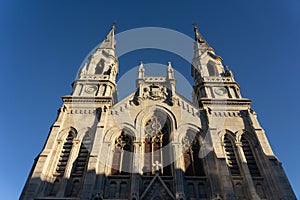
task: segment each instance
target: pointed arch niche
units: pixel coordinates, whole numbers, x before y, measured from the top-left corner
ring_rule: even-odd
[[[143,128],[144,132],[144,142],[143,140],[144,148],[143,157],[144,161],[143,170],[143,174],[147,176],[151,176],[155,174],[155,170],[153,164],[158,163],[160,167],[160,174],[164,176],[172,176],[172,164],[171,144],[170,144],[172,136],[171,135],[171,121],[167,114],[163,112],[158,111],[154,111],[150,117],[146,120]]]
[[[131,167],[132,162],[133,142],[134,139],[132,135],[126,130],[122,130],[121,134],[114,140],[114,146],[112,163],[111,170],[111,175],[125,175],[129,174]]]
[[[226,158],[227,164],[231,174],[231,176],[241,176],[240,169],[238,162],[238,155],[235,147],[234,138],[229,134],[231,133],[226,133],[224,137],[223,144]]]
[[[182,143],[184,154],[184,162],[185,176],[205,176],[203,165],[203,161],[204,160],[199,157],[200,147],[200,140],[199,136],[195,133],[189,130],[188,131],[185,137],[183,138]]]
[[[241,199],[245,199],[247,196],[247,191],[245,191],[245,181],[242,176],[241,169],[239,162],[240,159],[238,155],[239,155],[237,150],[235,141],[236,141],[234,136],[231,132],[227,131],[225,135],[224,134],[223,143],[224,151],[228,168],[231,176],[231,180],[233,184],[235,192],[236,192],[236,198]]]
[[[107,177],[107,183],[104,190],[104,198],[115,199],[123,199],[129,195],[130,189],[130,174],[132,166],[133,160],[133,150],[134,152],[133,145],[134,138],[133,133],[126,129],[123,129],[112,141],[112,160],[110,170],[110,176]]]
[[[61,188],[61,184],[63,179],[66,175],[66,173],[68,166],[71,161],[70,161],[72,149],[74,148],[74,141],[76,140],[77,136],[77,132],[75,128],[71,127],[65,130],[64,130],[60,133],[59,138],[57,141],[58,146],[56,147],[61,150],[60,151],[59,157],[54,157],[54,163],[55,163],[52,176],[53,182],[49,182],[46,186],[45,193],[46,196],[56,196],[58,192],[59,192]],[[59,146],[62,145],[61,147]]]
[[[211,76],[218,76],[219,74],[217,67],[215,62],[213,62],[210,60],[207,64],[208,75]]]
[[[71,174],[66,191],[66,196],[73,197],[77,197],[81,188],[82,182],[83,184],[83,179],[85,175],[87,168],[90,152],[92,148],[92,139],[88,132],[87,131],[81,142],[78,154],[76,159],[73,164],[71,172]]]

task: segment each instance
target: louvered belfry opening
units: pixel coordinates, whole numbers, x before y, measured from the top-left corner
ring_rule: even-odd
[[[241,176],[239,167],[235,150],[231,140],[229,139],[227,135],[224,138],[224,147],[226,155],[228,167],[229,167],[231,174],[232,175]]]
[[[81,178],[84,174],[88,160],[91,148],[91,139],[89,136],[85,136],[81,144],[78,156],[76,160],[74,165],[74,169],[72,172],[72,177],[76,177]]]
[[[258,168],[253,152],[250,144],[246,138],[243,135],[241,139],[242,143],[242,148],[247,161],[248,168],[252,177],[260,177],[261,175]]]
[[[65,172],[67,163],[69,159],[70,154],[73,144],[74,135],[76,135],[71,131],[70,131],[63,146],[62,151],[60,155],[59,161],[57,165],[56,172],[57,175],[55,175],[62,178]]]
[[[89,135],[85,135],[85,136],[82,141],[80,147],[76,160],[74,162],[72,167],[70,180],[68,181],[68,185],[66,191],[66,196],[73,197],[77,197],[81,187],[83,178],[86,171],[92,143],[90,138]]]
[[[132,161],[133,141],[133,140],[132,136],[127,133],[125,132],[127,131],[122,131],[122,132],[119,137],[116,138],[114,146],[113,160],[112,162],[111,175],[127,175],[129,174]]]
[[[73,142],[74,138],[76,135],[74,131],[72,130],[70,130],[66,138],[61,151],[60,155],[55,171],[53,175],[55,180],[54,181],[53,183],[48,185],[46,189],[46,192],[47,196],[57,196],[55,195],[59,192],[62,180],[65,174],[67,163],[68,163],[72,147],[73,147]]]

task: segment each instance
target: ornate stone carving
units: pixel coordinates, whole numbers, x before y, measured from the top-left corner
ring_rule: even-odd
[[[162,163],[161,165],[158,161],[154,161],[156,162],[152,164],[152,167],[156,170],[154,171],[159,172],[160,168],[162,168]]]
[[[128,150],[130,147],[132,143],[132,141],[130,137],[130,136],[127,135],[123,133],[115,140],[115,144],[116,148],[118,148],[124,150]]]
[[[216,95],[222,96],[226,94],[227,93],[227,89],[224,87],[217,87],[213,89],[215,90],[214,91]]]
[[[159,85],[154,84],[144,88],[143,93],[142,95],[141,95],[143,99],[162,100],[166,99],[168,95],[168,91],[166,87]]]
[[[173,105],[177,103],[178,105],[178,98],[173,95],[171,91],[171,90],[164,86],[157,84],[153,84],[145,87],[139,92],[136,93],[134,97],[130,102],[130,103],[134,103],[137,105],[138,105],[143,101],[147,99],[154,100],[154,101],[163,100],[163,102],[164,102],[172,106]]]
[[[146,137],[150,137],[149,138],[154,136],[158,134],[158,132],[159,134],[162,127],[161,123],[159,121],[156,116],[153,116],[150,120],[145,127],[146,135]]]
[[[187,151],[191,146],[191,145],[194,141],[194,137],[190,136],[191,135],[187,135],[182,139],[183,151]]]
[[[98,88],[96,85],[89,85],[91,86],[86,86],[85,91],[86,93],[91,94],[95,92]]]

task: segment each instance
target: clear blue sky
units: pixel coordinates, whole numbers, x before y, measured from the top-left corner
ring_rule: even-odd
[[[196,22],[203,35],[233,72],[244,96],[253,100],[252,106],[257,113],[260,121],[265,130],[276,155],[281,160],[297,196],[300,192],[299,154],[300,150],[299,115],[300,111],[299,107],[300,38],[300,0],[275,1],[247,0],[226,1],[222,0],[210,1],[140,1],[50,1],[24,1],[8,0],[0,2],[0,23],[1,93],[0,104],[2,108],[0,118],[1,138],[0,193],[1,199],[17,199],[28,175],[34,159],[41,150],[48,134],[49,129],[56,117],[56,111],[62,104],[60,97],[71,92],[71,84],[75,78],[79,67],[85,57],[105,36],[114,20],[118,20],[117,33],[134,28],[152,26],[170,28],[193,37],[192,23]],[[133,52],[120,58],[120,74],[123,74],[132,67],[137,65],[141,59],[148,63],[155,62],[164,64],[172,59],[175,69],[188,76],[190,68],[189,64],[164,52],[157,53],[150,50],[145,53]]]

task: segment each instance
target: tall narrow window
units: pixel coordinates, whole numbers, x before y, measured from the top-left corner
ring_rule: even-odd
[[[75,135],[74,132],[70,131],[63,146],[62,152],[61,152],[58,164],[57,165],[56,172],[56,176],[61,177],[64,175],[67,163],[69,159],[70,154],[72,147],[73,144],[72,143],[73,140]]]
[[[227,160],[227,163],[229,167],[231,174],[231,175],[235,175],[239,176],[240,174],[240,172],[238,164],[236,157],[236,154],[233,146],[231,141],[228,137],[227,134],[224,139],[224,147]]]
[[[170,145],[168,145],[170,141],[169,132],[169,123],[166,117],[160,117],[155,115],[146,123],[145,130],[145,143],[144,150],[145,148],[144,161],[144,166],[143,170],[145,175],[153,175],[154,171],[153,167],[153,163],[158,163],[163,167],[160,172],[164,175],[169,177],[171,174],[171,167],[170,163],[171,163]]]
[[[254,156],[250,145],[247,139],[246,139],[243,135],[241,140],[242,142],[242,148],[247,161],[247,163],[250,173],[253,177],[259,177],[261,176]]]
[[[115,145],[113,159],[111,171],[111,174],[114,175],[120,174],[125,175],[129,173],[130,171],[130,165],[132,162],[132,154],[133,148],[132,144],[133,138],[129,135],[127,134],[123,131],[119,137],[115,140]]]
[[[198,141],[197,138],[193,138],[192,136],[187,135],[183,140],[183,146],[185,151],[184,153],[185,173],[186,176],[204,176],[204,171],[202,162],[204,162],[199,157],[200,146]]]
[[[218,76],[218,71],[216,65],[215,67],[215,63],[211,62],[208,62],[207,67],[209,75],[210,76]]]
[[[62,148],[57,166],[54,174],[55,180],[53,184],[52,183],[51,191],[49,195],[52,196],[56,196],[60,188],[60,182],[63,177],[64,177],[67,164],[69,160],[70,155],[73,144],[73,141],[76,135],[74,131],[72,130],[70,130],[67,137],[66,138]]]
[[[85,171],[87,164],[91,148],[91,141],[90,137],[86,135],[83,140],[81,144],[78,156],[74,164],[74,169],[72,173],[72,176],[75,177],[82,177]]]

